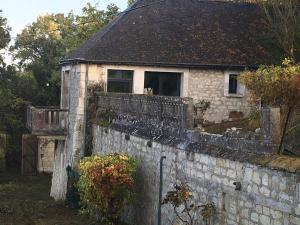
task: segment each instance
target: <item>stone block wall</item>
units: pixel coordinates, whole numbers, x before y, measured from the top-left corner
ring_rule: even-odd
[[[135,224],[152,225],[157,224],[157,213],[159,182],[159,162],[161,156],[166,156],[164,167],[163,196],[168,191],[172,189],[174,184],[183,181],[188,182],[195,192],[197,201],[201,203],[213,202],[216,206],[217,211],[212,224],[219,225],[300,225],[300,174],[282,171],[260,166],[254,163],[250,164],[250,158],[242,152],[233,151],[225,157],[226,152],[213,153],[213,150],[206,151],[202,149],[184,150],[179,147],[173,147],[156,142],[152,142],[152,148],[148,144],[149,140],[131,135],[129,140],[125,140],[125,133],[111,129],[94,126],[94,154],[106,154],[115,152],[126,153],[137,158],[139,162],[139,166],[137,178],[137,200],[131,213],[127,215],[128,220],[134,221]],[[176,218],[170,206],[162,205],[162,224],[168,224]],[[234,182],[241,182],[241,191],[235,190]],[[239,158],[238,162],[233,160]],[[241,157],[236,157],[237,153]]]
[[[66,141],[59,141],[58,149],[56,149],[55,155],[54,170],[52,180],[51,197],[57,200],[61,200],[65,198],[67,182],[66,168],[70,165],[71,167],[76,168],[79,162],[80,158],[84,155],[85,141],[86,106],[87,87],[90,82],[95,82],[103,80],[102,68],[96,65],[77,64],[75,65],[66,65],[62,67],[62,73],[65,71],[69,71],[70,75],[69,84],[69,93],[68,122]]]
[[[187,96],[193,98],[195,102],[202,100],[207,100],[211,102],[211,106],[206,112],[204,118],[209,121],[220,122],[229,118],[229,114],[234,111],[241,112],[246,116],[251,112],[251,106],[249,102],[249,94],[246,89],[244,95],[240,96],[225,96],[224,91],[226,89],[225,85],[229,85],[225,81],[225,76],[224,71],[202,70],[190,70],[189,74],[188,85],[188,91]]]
[[[229,84],[225,81],[225,74],[230,71],[216,70],[195,69],[181,68],[151,67],[145,66],[137,66],[115,65],[104,65],[101,67],[105,82],[107,79],[107,69],[134,70],[133,94],[143,94],[144,90],[144,76],[146,71],[159,72],[172,72],[181,73],[181,89],[180,97],[188,97],[193,98],[195,102],[202,100],[207,100],[211,102],[211,106],[205,115],[205,119],[212,122],[220,122],[229,118],[229,113],[233,111],[242,112],[246,116],[248,115],[251,109],[249,102],[249,94],[246,90],[244,95],[236,96],[225,96],[224,92],[228,87]],[[242,71],[231,71],[238,74]]]
[[[100,93],[100,92],[95,95],[97,111],[112,110],[117,115],[114,121],[114,126],[131,126],[135,124],[139,130],[144,129],[145,135],[157,136],[166,135],[177,136],[188,128],[193,128],[194,124],[194,111],[192,99],[190,98],[169,97],[163,96],[152,96],[132,94],[110,93]],[[147,134],[151,131],[152,134]]]
[[[53,172],[54,159],[55,143],[55,139],[52,137],[38,137],[38,163],[37,168],[38,172],[42,172],[51,173]]]

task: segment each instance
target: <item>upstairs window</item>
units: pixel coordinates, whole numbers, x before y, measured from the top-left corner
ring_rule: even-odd
[[[132,93],[133,83],[133,75],[134,71],[130,70],[115,70],[109,69],[108,71],[107,90],[109,92],[129,93]]]

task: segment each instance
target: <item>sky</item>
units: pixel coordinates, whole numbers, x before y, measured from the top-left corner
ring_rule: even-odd
[[[3,11],[1,15],[8,19],[8,24],[12,29],[11,36],[14,37],[26,26],[24,25],[30,24],[35,21],[38,16],[47,13],[67,13],[73,10],[75,14],[80,14],[82,8],[89,2],[93,5],[98,3],[100,9],[105,9],[108,4],[113,3],[117,5],[121,10],[125,9],[127,5],[127,0],[0,0],[0,9]]]

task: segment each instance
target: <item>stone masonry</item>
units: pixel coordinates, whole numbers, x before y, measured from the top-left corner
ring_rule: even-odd
[[[188,182],[196,194],[196,199],[201,203],[207,203],[212,202],[216,205],[217,211],[214,217],[213,225],[300,225],[300,176],[299,172],[294,173],[265,167],[252,163],[249,157],[240,157],[241,160],[234,160],[236,154],[243,155],[243,152],[230,152],[225,159],[222,152],[216,153],[198,148],[185,150],[178,145],[177,147],[162,144],[154,141],[151,148],[148,144],[150,140],[131,135],[129,140],[125,138],[125,133],[111,129],[94,126],[94,154],[106,154],[115,152],[126,153],[137,158],[139,162],[137,186],[137,200],[131,214],[127,214],[127,219],[136,223],[134,224],[153,225],[157,222],[157,207],[159,184],[159,161],[161,156],[165,156],[164,169],[163,194],[172,189],[174,184],[183,181]],[[162,209],[162,224],[168,224],[176,219],[172,209],[163,204]],[[234,182],[241,182],[241,190],[235,190]]]
[[[53,173],[51,191],[50,196],[57,200],[61,200],[65,198],[67,183],[67,175],[66,170],[67,166],[71,166],[72,168],[76,168],[79,162],[80,158],[82,158],[84,154],[85,138],[85,126],[86,116],[85,112],[86,104],[86,94],[88,83],[103,79],[100,73],[97,65],[75,64],[77,65],[70,65],[62,67],[62,73],[67,70],[70,74],[68,117],[68,124],[66,140],[62,140],[58,141],[58,146],[55,151],[54,164],[54,169]],[[62,90],[62,95],[64,94],[64,90]]]
[[[187,96],[194,99],[194,101],[201,100],[207,100],[211,102],[210,108],[206,111],[205,115],[205,119],[211,121],[221,122],[221,120],[228,119],[230,112],[235,111],[242,112],[246,116],[250,113],[251,107],[249,100],[249,94],[246,89],[244,94],[239,96],[238,95],[234,96],[225,96],[224,91],[227,89],[228,83],[226,83],[225,78],[224,71],[219,71],[209,70],[211,71],[203,70],[190,70],[189,74],[188,85],[188,92]]]

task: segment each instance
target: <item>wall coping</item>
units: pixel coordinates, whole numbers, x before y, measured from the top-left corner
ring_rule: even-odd
[[[218,146],[212,145],[205,146],[198,143],[185,143],[178,139],[169,140],[164,137],[152,139],[139,135],[133,131],[133,132],[123,130],[118,127],[111,126],[107,128],[98,125],[94,125],[94,128],[101,129],[105,130],[107,133],[111,131],[117,131],[125,135],[129,134],[129,135],[149,141],[158,144],[165,145],[170,147],[174,147],[180,150],[186,151],[188,153],[195,153],[212,156],[212,157],[224,159],[243,163],[252,164],[252,165],[264,167],[269,169],[292,173],[300,174],[300,158],[280,155],[268,154],[260,154],[253,152],[242,151],[234,150],[227,148],[222,148]]]

